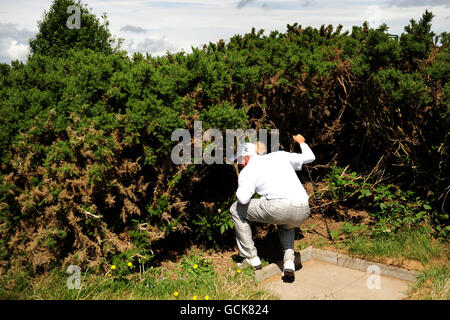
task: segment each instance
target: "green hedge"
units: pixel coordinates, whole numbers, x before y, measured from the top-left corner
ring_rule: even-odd
[[[275,31],[265,35],[263,30],[233,36],[227,44],[222,40],[189,53],[167,53],[164,57],[136,54],[130,59],[125,52],[100,52],[87,49],[71,49],[63,56],[52,56],[35,53],[24,63],[0,64],[0,151],[2,166],[0,192],[1,212],[0,257],[9,257],[40,268],[62,261],[98,265],[120,252],[133,252],[142,256],[152,256],[152,245],[174,233],[208,234],[200,221],[213,221],[215,235],[230,232],[227,219],[214,219],[209,208],[221,208],[234,196],[236,177],[231,166],[173,165],[170,160],[171,132],[177,128],[193,129],[194,120],[204,120],[203,128],[279,128],[282,148],[290,149],[292,133],[303,132],[321,164],[350,165],[360,172],[372,172],[375,177],[387,176],[396,184],[408,187],[427,199],[435,209],[434,223],[442,229],[448,222],[446,195],[449,183],[448,157],[450,74],[449,33],[440,34],[440,44],[434,44],[431,29],[431,13],[426,12],[418,23],[412,20],[398,41],[391,38],[385,25],[373,30],[365,24],[342,33],[342,26],[314,28],[288,24],[286,33]],[[130,233],[139,233],[139,242],[134,244]],[[13,260],[5,258],[3,265],[8,265]],[[206,181],[221,181],[213,185],[207,185]]]

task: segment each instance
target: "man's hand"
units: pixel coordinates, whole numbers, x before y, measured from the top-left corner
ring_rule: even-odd
[[[296,134],[298,135],[293,136],[294,141],[300,144],[305,142],[305,138],[300,134]]]

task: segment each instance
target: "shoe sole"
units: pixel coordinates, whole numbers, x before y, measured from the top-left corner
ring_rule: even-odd
[[[291,283],[295,281],[295,272],[294,270],[286,269],[285,271],[284,269],[282,280],[285,282]]]

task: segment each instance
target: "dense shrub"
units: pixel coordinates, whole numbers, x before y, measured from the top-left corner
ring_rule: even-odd
[[[203,128],[280,128],[281,148],[290,149],[292,133],[302,132],[316,153],[318,164],[350,165],[359,172],[371,173],[372,178],[390,180],[405,190],[412,190],[433,207],[433,223],[443,230],[448,222],[449,158],[449,35],[443,32],[439,46],[432,42],[431,15],[427,11],[418,23],[412,21],[398,41],[389,37],[387,25],[374,29],[364,25],[342,34],[342,27],[303,28],[297,24],[288,25],[285,34],[275,31],[266,36],[263,30],[233,36],[227,44],[222,40],[189,53],[167,53],[164,57],[136,54],[130,59],[124,52],[103,52],[77,48],[57,57],[34,53],[25,63],[0,64],[0,153],[2,165],[0,192],[1,211],[0,256],[5,267],[15,259],[39,268],[61,261],[95,265],[127,251],[126,258],[149,259],[153,254],[152,246],[173,233],[188,233],[208,240],[213,235],[231,232],[228,221],[223,215],[214,215],[220,205],[229,202],[234,195],[236,176],[231,166],[173,165],[170,158],[172,131],[179,127],[193,130],[194,120],[203,120]]]

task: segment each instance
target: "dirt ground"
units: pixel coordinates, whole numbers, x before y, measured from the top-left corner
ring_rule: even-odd
[[[307,246],[312,245],[331,251],[349,254],[342,242],[345,238],[345,235],[341,235],[333,243],[328,239],[326,227],[321,214],[313,211],[308,219],[296,232],[296,238],[294,246],[294,251],[299,251]],[[259,257],[263,260],[263,264],[273,263],[282,259],[282,253],[278,237],[276,226],[264,224],[254,223],[252,226],[255,244],[257,248]],[[212,261],[214,268],[217,272],[226,272],[231,268],[236,267],[235,257],[239,254],[236,246],[231,245],[232,248],[220,251],[200,247],[195,244],[193,244],[182,253],[187,254],[191,252],[203,255]],[[330,230],[335,231],[339,230],[344,222],[352,220],[357,221],[362,224],[368,224],[371,218],[366,211],[361,211],[347,208],[345,214],[334,215],[334,217],[327,217],[327,223]],[[418,271],[423,270],[423,266],[419,261],[405,259],[383,258],[377,258],[373,261]],[[179,252],[170,256],[174,257],[161,262],[161,267],[169,269],[176,268],[182,255]],[[337,212],[342,212],[339,207]]]
[[[224,272],[236,266],[235,258],[238,254],[237,247],[232,245],[233,249],[226,249],[221,251],[217,251],[200,247],[193,243],[189,248],[187,248],[182,252],[173,252],[168,254],[168,259],[161,261],[160,267],[171,269],[175,267],[179,262],[180,257],[184,254],[194,253],[199,254],[203,253],[205,257],[211,260],[217,272]],[[272,263],[282,259],[282,253],[278,237],[276,226],[265,224],[254,223],[252,226],[254,241],[258,251],[258,254],[263,261],[267,263]],[[333,244],[328,245],[327,231],[321,215],[312,213],[307,221],[302,225],[300,230],[297,229],[294,250],[299,251],[302,244],[310,244],[321,240],[321,246],[334,251],[338,250]],[[342,217],[341,221],[332,219],[326,219],[330,230],[338,230],[344,221]],[[361,212],[356,211],[348,214],[351,216],[361,217]]]
[[[311,215],[307,220],[296,232],[296,238],[294,246],[294,251],[298,251],[310,245],[336,252],[349,254],[342,242],[345,240],[345,235],[341,233],[335,241],[331,242],[328,237],[326,226],[313,192],[313,186],[309,181],[303,184],[310,197],[310,201]],[[273,263],[282,259],[282,253],[278,237],[276,226],[266,224],[252,223],[253,236],[258,252],[259,257],[263,260],[263,264]],[[344,222],[352,222],[356,224],[370,225],[371,217],[367,211],[361,210],[356,207],[351,208],[323,199],[322,206],[326,215],[326,219],[329,229],[336,232],[340,230]],[[184,253],[188,253],[192,251],[196,253],[207,252],[207,256],[213,263],[214,267],[218,272],[222,272],[236,266],[234,259],[238,253],[237,247],[233,239],[233,243],[227,243],[227,249],[221,251],[209,250],[203,248],[199,248],[195,243],[191,243],[185,250]],[[383,258],[376,258],[373,262],[378,262],[414,270],[423,270],[423,266],[419,261],[405,259]],[[161,262],[161,266],[169,267],[170,265],[176,263],[180,256],[180,252],[174,252],[171,259]],[[316,188],[320,193],[328,187],[319,183]]]

